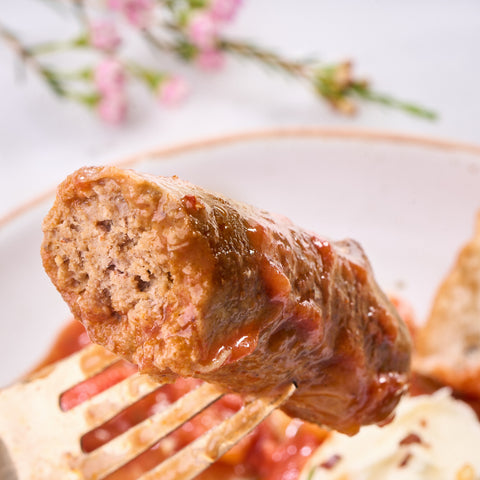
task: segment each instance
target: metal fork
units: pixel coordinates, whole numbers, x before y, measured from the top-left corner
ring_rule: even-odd
[[[187,394],[165,409],[158,412],[92,452],[86,453],[82,450],[81,439],[83,435],[106,422],[124,409],[161,386],[147,375],[135,374],[68,411],[63,411],[60,406],[60,395],[117,362],[118,358],[101,347],[92,345],[63,360],[46,368],[28,379],[0,391],[0,480],[50,480],[55,477],[64,480],[101,480],[136,457],[220,398],[224,392],[206,382]],[[169,479],[182,480],[192,479],[226,452],[288,398],[295,389],[295,385],[288,385],[280,393],[256,397],[239,411],[139,478],[139,480]]]

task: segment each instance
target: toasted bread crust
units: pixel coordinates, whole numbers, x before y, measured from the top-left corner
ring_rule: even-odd
[[[429,317],[425,325],[418,330],[414,361],[415,368],[418,372],[431,377],[463,393],[480,396],[480,210],[477,216],[476,228],[472,239],[461,249],[451,270],[438,289]]]

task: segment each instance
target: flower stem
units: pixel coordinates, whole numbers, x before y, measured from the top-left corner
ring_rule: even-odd
[[[223,38],[218,41],[218,49],[243,57],[259,61],[265,65],[274,69],[280,70],[293,76],[298,77],[306,77],[309,65],[309,62],[295,61],[291,61],[284,58],[272,51],[264,49],[250,43],[230,40]]]
[[[51,71],[40,63],[30,49],[23,45],[15,35],[9,30],[0,24],[0,37],[18,56],[24,63],[39,74],[43,78],[54,93],[60,96],[65,96],[65,91],[62,85]]]
[[[431,120],[436,119],[436,113],[427,108],[374,91],[367,82],[355,77],[351,62],[341,62],[329,65],[320,64],[316,61],[285,58],[275,52],[252,43],[220,37],[216,39],[216,49],[223,52],[250,60],[303,81],[314,90],[317,96],[328,102],[336,110],[347,114],[354,113],[358,100],[373,102],[401,110],[407,113]],[[74,8],[85,32],[69,40],[47,42],[27,47],[9,30],[0,24],[0,37],[18,56],[25,64],[39,75],[56,95],[76,100],[90,106],[96,105],[99,98],[95,91],[88,92],[76,91],[71,82],[82,82],[91,83],[93,78],[92,69],[86,68],[71,72],[64,72],[45,66],[40,60],[41,56],[58,52],[90,47],[86,0],[68,0]],[[208,4],[207,0],[157,0],[159,6],[169,10],[174,20],[163,21],[160,25],[169,34],[166,38],[159,36],[153,28],[139,30],[147,42],[157,50],[173,54],[187,62],[192,62],[202,53],[200,47],[192,42],[186,32],[186,25],[182,20],[182,13],[204,8]],[[166,78],[166,74],[131,63],[127,63],[130,73],[145,83],[153,90]]]
[[[36,45],[30,48],[31,53],[35,55],[42,55],[54,53],[61,51],[72,50],[72,49],[88,47],[89,45],[89,40],[88,35],[82,34],[72,39],[64,41],[52,42],[48,42]]]
[[[317,93],[326,99],[337,109],[342,110],[346,113],[354,112],[353,106],[347,102],[347,97],[357,96],[365,100],[401,110],[413,115],[432,120],[437,119],[437,114],[433,111],[422,106],[400,100],[390,96],[373,91],[366,82],[351,77],[351,65],[348,61],[333,65],[314,67],[313,63],[286,59],[271,51],[260,48],[252,44],[236,41],[221,39],[218,44],[219,49],[258,61],[269,67],[282,71],[295,77],[306,78],[316,86]],[[318,83],[318,78],[329,79],[325,81]],[[337,78],[340,71],[342,78]]]
[[[65,87],[63,80],[78,79],[87,80],[87,69],[71,73],[63,73],[44,66],[40,63],[31,49],[22,44],[18,38],[9,30],[0,24],[0,37],[17,55],[22,61],[40,76],[57,96],[74,100],[88,106],[94,106],[98,101],[98,94],[95,92],[76,92]]]
[[[181,37],[175,41],[168,41],[161,39],[146,28],[142,33],[147,42],[152,46],[158,50],[176,55],[185,61],[190,61],[195,57],[199,50],[192,43],[187,41],[185,38]]]
[[[142,81],[152,90],[157,89],[160,84],[167,78],[167,74],[164,72],[160,72],[156,70],[149,69],[142,66],[137,63],[129,61],[131,62],[126,63],[125,66],[132,75],[136,77]]]
[[[438,114],[432,110],[419,105],[397,99],[385,94],[373,91],[371,89],[361,86],[352,88],[352,92],[361,98],[369,101],[404,111],[413,115],[430,120],[434,120],[438,118]]]

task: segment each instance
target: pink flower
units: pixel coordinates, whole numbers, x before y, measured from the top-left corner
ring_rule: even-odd
[[[124,0],[107,0],[107,8],[112,9],[110,10],[115,10],[119,11],[123,9],[124,3],[125,3]]]
[[[97,20],[99,21],[92,22],[90,26],[90,41],[92,45],[96,48],[107,52],[115,49],[121,43],[121,39],[116,29],[115,25],[111,22],[107,20]]]
[[[225,57],[223,53],[216,49],[210,49],[206,50],[200,51],[196,57],[196,64],[201,68],[205,70],[217,70],[221,69],[224,65],[225,61]]]
[[[94,73],[94,81],[97,88],[101,95],[100,100],[97,106],[97,110],[100,117],[107,123],[116,124],[120,123],[125,119],[127,107],[126,99],[124,90],[125,82],[125,75],[123,67],[120,62],[113,58],[104,58],[97,66]]]
[[[126,18],[130,24],[138,28],[144,28],[148,26],[151,18],[153,9],[155,5],[154,0],[108,0],[107,4],[108,8],[121,12]]]
[[[238,10],[242,3],[242,0],[212,0],[209,6],[209,10],[212,18],[218,21],[232,21],[236,15]]]
[[[147,27],[151,19],[154,6],[154,0],[125,0],[123,12],[130,24],[138,28],[143,28]]]
[[[192,43],[202,50],[211,49],[215,46],[216,39],[218,31],[218,27],[211,15],[207,12],[203,12],[195,15],[190,20],[187,33]]]
[[[125,0],[124,13],[130,23],[134,26],[140,28],[145,28],[149,23],[154,5],[154,0]]]
[[[126,99],[122,91],[103,95],[98,103],[97,108],[98,113],[101,119],[107,123],[112,124],[120,124],[126,119],[127,107]]]
[[[170,77],[160,83],[158,91],[158,97],[161,103],[169,107],[176,106],[185,99],[189,92],[189,89],[188,85],[183,78],[176,76]]]
[[[125,80],[125,74],[122,65],[116,60],[112,58],[106,58],[99,63],[96,68],[94,74],[94,81],[99,91],[104,94],[108,94],[115,92],[123,91]]]

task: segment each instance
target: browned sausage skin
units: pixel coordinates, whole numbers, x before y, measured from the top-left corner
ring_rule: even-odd
[[[55,203],[44,222],[43,262],[47,272],[75,315],[86,327],[92,340],[137,364],[143,372],[171,380],[179,376],[195,376],[240,393],[247,393],[276,388],[293,380],[299,388],[283,408],[288,414],[354,434],[361,425],[384,421],[391,413],[405,389],[410,361],[410,340],[405,326],[375,282],[369,263],[360,246],[352,240],[333,242],[301,229],[286,219],[222,197],[174,177],[154,177],[112,167],[93,167],[78,170],[60,185]]]

